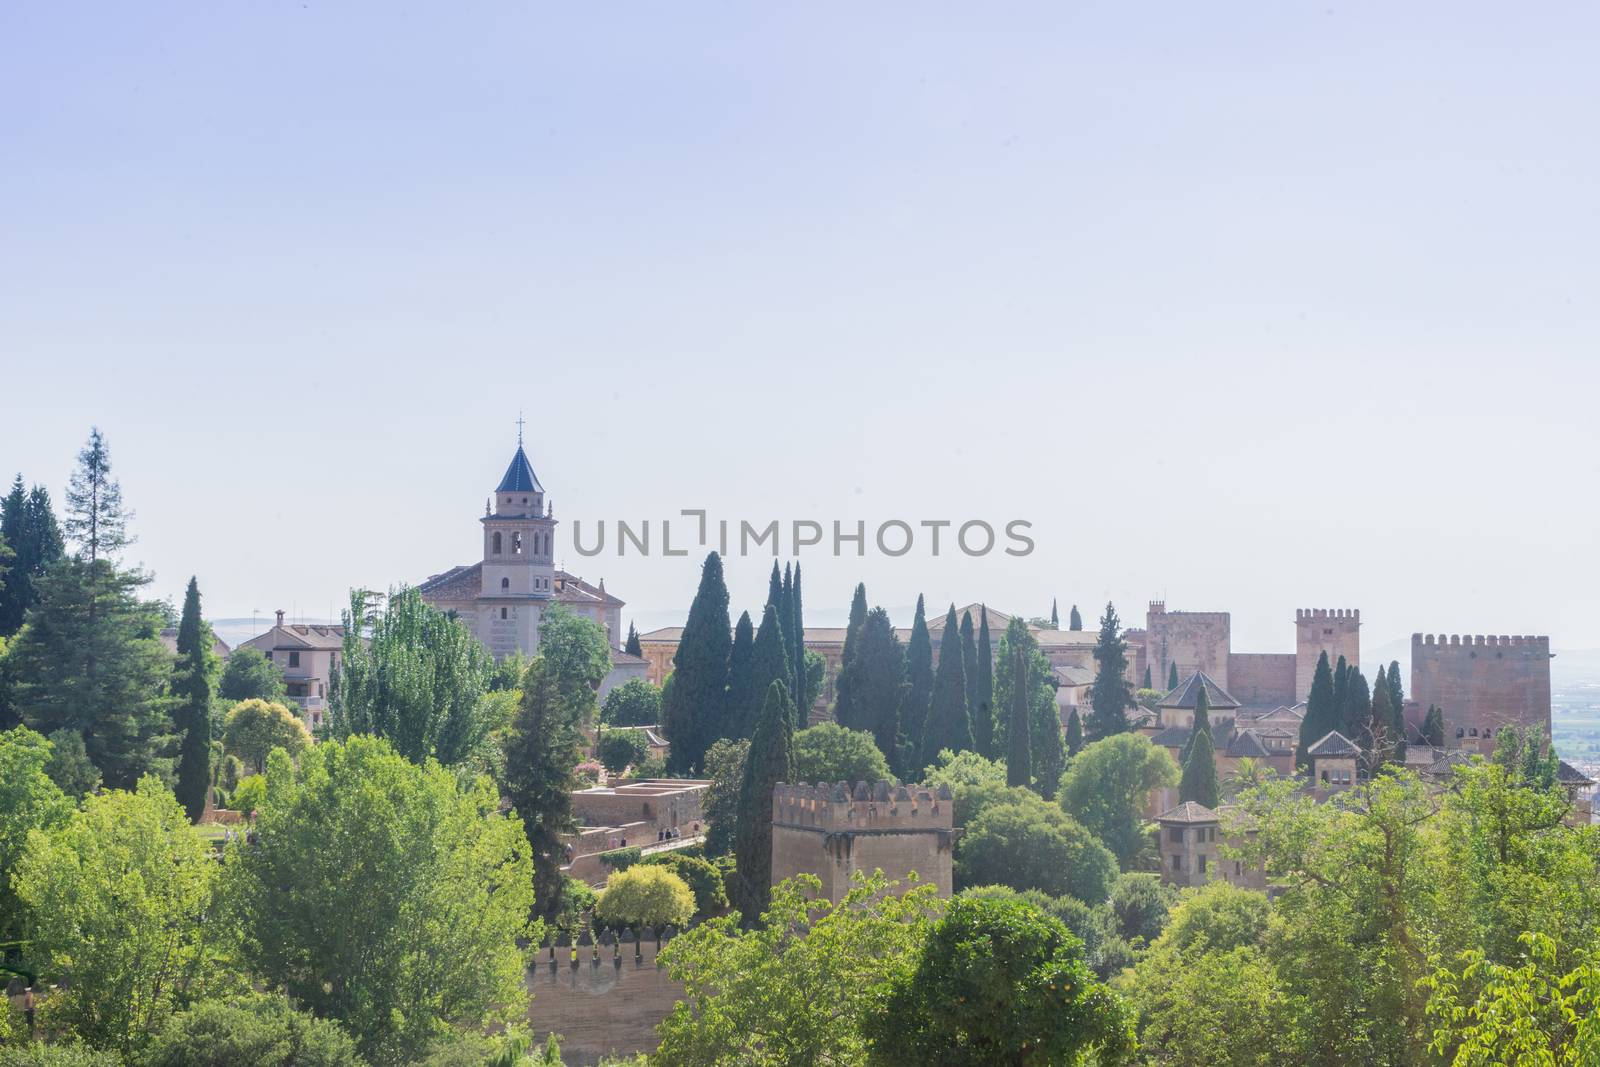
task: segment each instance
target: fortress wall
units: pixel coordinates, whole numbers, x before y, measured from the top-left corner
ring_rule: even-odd
[[[1300,700],[1295,695],[1297,656],[1293,654],[1265,654],[1231,653],[1228,658],[1228,692],[1246,707],[1264,707],[1291,706]]]
[[[1197,671],[1202,671],[1224,689],[1231,691],[1229,675],[1229,658],[1231,650],[1231,615],[1226,612],[1166,612],[1164,602],[1152,601],[1147,616],[1144,663],[1149,665],[1157,688],[1165,688],[1171,663],[1176,663],[1180,680]]]
[[[647,933],[637,959],[632,943],[619,946],[599,945],[597,958],[593,946],[580,946],[575,964],[567,947],[555,948],[553,963],[550,949],[541,949],[525,980],[533,999],[528,1015],[531,1031],[540,1045],[551,1032],[561,1035],[564,1062],[573,1065],[596,1065],[604,1056],[622,1056],[654,1051],[660,1042],[653,1028],[666,1016],[683,993],[683,985],[669,978],[665,969],[657,966],[657,947]]]
[[[1410,696],[1418,721],[1431,703],[1442,707],[1446,721],[1447,743],[1453,742],[1456,729],[1491,735],[1503,725],[1536,726],[1549,735],[1551,724],[1551,702],[1549,638],[1542,636],[1412,634]]]

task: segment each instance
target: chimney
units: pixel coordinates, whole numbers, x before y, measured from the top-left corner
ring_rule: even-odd
[[[276,625],[281,628],[283,626],[285,613],[281,608],[275,612],[276,618]]]

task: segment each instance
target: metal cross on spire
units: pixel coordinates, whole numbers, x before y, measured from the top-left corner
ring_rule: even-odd
[[[519,416],[516,422],[518,429],[518,441],[519,449],[523,444],[523,433],[524,421],[522,412],[519,408]]]

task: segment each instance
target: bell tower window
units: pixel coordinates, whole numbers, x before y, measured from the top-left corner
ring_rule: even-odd
[[[503,549],[502,540],[502,534],[497,531],[492,534],[492,553],[497,555],[502,553]]]
[[[513,533],[512,542],[512,554],[517,555],[521,555],[523,551],[522,533],[519,531]]]
[[[509,591],[510,582],[508,578],[502,577],[500,584],[501,591]]]

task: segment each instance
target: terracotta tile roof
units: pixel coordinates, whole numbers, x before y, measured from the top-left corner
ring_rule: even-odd
[[[1229,710],[1241,707],[1240,703],[1202,672],[1197,671],[1184,680],[1178,687],[1167,694],[1157,703],[1160,708],[1182,708],[1191,709],[1196,707],[1200,690],[1204,688],[1210,710]]]
[[[1165,823],[1199,823],[1220,821],[1216,812],[1194,801],[1186,801],[1158,816],[1158,821]]]
[[[1315,757],[1354,757],[1360,755],[1360,749],[1351,741],[1338,731],[1332,731],[1308,747],[1307,755]]]

